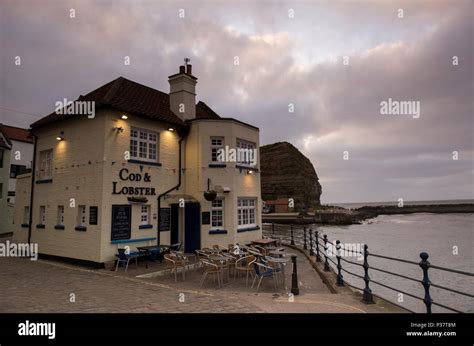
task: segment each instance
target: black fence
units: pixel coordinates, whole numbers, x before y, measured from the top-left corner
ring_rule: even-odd
[[[373,296],[385,300],[387,299],[374,293],[369,285],[374,284],[396,292],[404,294],[410,297],[423,302],[426,307],[426,313],[431,313],[433,305],[438,306],[453,312],[462,313],[464,312],[433,300],[430,294],[430,286],[456,294],[472,298],[474,298],[474,295],[431,282],[429,276],[430,269],[453,273],[460,275],[474,277],[473,273],[432,265],[428,260],[429,254],[425,252],[420,253],[421,262],[417,262],[378,254],[370,252],[367,244],[364,245],[363,251],[358,251],[342,247],[339,240],[333,241],[329,240],[327,234],[314,230],[310,227],[303,227],[303,229],[295,230],[293,225],[285,225],[272,223],[271,225],[265,225],[263,229],[266,236],[278,238],[284,243],[301,247],[303,250],[308,251],[310,256],[315,256],[316,262],[324,262],[324,271],[328,272],[331,271],[330,263],[334,264],[336,275],[336,282],[337,286],[348,286],[362,292],[363,296],[362,301],[367,304],[374,304]],[[369,269],[375,271],[407,280],[413,281],[421,284],[420,289],[423,289],[423,297],[418,296],[375,280],[371,279],[369,275]],[[420,266],[422,273],[422,278],[421,280],[395,272],[379,268],[373,266],[369,266],[369,257],[375,257],[411,265]],[[363,280],[366,287],[358,287],[347,282],[344,278],[345,273]],[[340,255],[342,251],[348,252],[358,255],[363,256],[363,263],[358,263],[347,259]],[[349,270],[343,266],[343,263],[354,265],[361,268],[361,273],[356,273]],[[336,251],[336,260],[332,259],[329,248],[331,245]],[[398,305],[392,302],[392,303],[410,312],[416,312]]]

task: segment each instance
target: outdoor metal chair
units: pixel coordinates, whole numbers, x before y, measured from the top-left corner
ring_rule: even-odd
[[[248,288],[248,280],[249,274],[252,275],[253,273],[253,263],[256,261],[256,257],[252,255],[248,256],[246,256],[236,260],[234,267],[235,271],[234,276],[234,281],[237,275],[237,273],[245,272],[246,274],[246,285]]]
[[[275,290],[277,287],[277,278],[276,276],[277,270],[269,266],[263,264],[256,261],[254,261],[253,264],[255,272],[255,276],[251,287],[253,288],[254,285],[256,280],[258,279],[257,292],[262,282],[263,278],[273,277],[274,284]]]
[[[205,281],[205,280],[209,274],[217,276],[216,277],[217,283],[219,289],[221,286],[221,269],[218,265],[211,262],[205,259],[201,259],[201,262],[204,269],[200,282],[200,287],[202,287]]]
[[[137,267],[138,267],[138,259],[139,255],[137,254],[133,254],[133,255],[125,253],[128,251],[125,249],[118,249],[118,255],[115,255],[118,257],[115,271],[118,271],[118,268],[120,263],[124,263],[125,265],[125,271],[127,271],[130,260],[131,260],[135,259]]]
[[[183,280],[185,280],[185,273],[187,265],[187,258],[184,256],[180,256],[170,253],[172,254],[168,254],[164,255],[165,263],[166,261],[167,266],[171,268],[170,273],[171,274],[175,273],[174,274],[175,280],[176,283],[177,281],[177,272],[180,267],[181,267]]]

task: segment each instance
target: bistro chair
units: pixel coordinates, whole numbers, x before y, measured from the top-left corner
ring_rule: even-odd
[[[246,287],[248,287],[248,280],[249,274],[251,275],[253,274],[253,270],[252,266],[255,261],[256,261],[256,257],[252,255],[248,256],[246,256],[236,260],[234,267],[235,272],[234,275],[234,281],[237,275],[235,274],[245,272],[246,274]]]
[[[175,254],[165,254],[164,257],[166,264],[171,270],[170,269],[170,274],[174,273],[175,281],[176,283],[177,281],[177,272],[180,267],[182,271],[183,281],[185,278],[185,273],[187,265],[187,260],[185,256],[179,256]]]
[[[128,254],[126,253],[126,249],[118,249],[118,255],[115,255],[118,257],[115,271],[118,271],[118,268],[120,263],[124,263],[126,264],[125,269],[125,271],[127,271],[130,260],[135,260],[137,266],[138,268],[138,259],[139,255],[137,254]]]
[[[254,285],[256,280],[258,279],[257,292],[259,288],[261,283],[264,278],[273,277],[274,284],[275,290],[277,287],[277,279],[276,275],[278,271],[277,269],[273,268],[262,263],[255,261],[254,260],[253,264],[255,272],[255,276],[251,287],[253,288]]]
[[[215,275],[216,277],[217,283],[219,289],[221,286],[221,271],[220,267],[216,264],[213,263],[208,260],[202,258],[201,262],[204,269],[200,282],[200,287],[202,287],[208,275]]]
[[[180,251],[182,244],[183,243],[174,243],[176,244],[172,244],[169,249],[171,250],[169,251]]]

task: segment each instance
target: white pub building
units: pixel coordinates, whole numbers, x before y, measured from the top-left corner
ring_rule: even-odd
[[[114,260],[118,248],[129,247],[132,252],[137,246],[182,243],[186,252],[216,244],[226,247],[230,244],[245,244],[262,237],[259,160],[242,155],[228,155],[229,151],[240,149],[259,152],[259,129],[235,119],[221,117],[203,102],[196,103],[196,88],[197,78],[192,75],[191,65],[180,66],[179,73],[169,76],[170,90],[168,94],[121,77],[108,83],[32,124],[30,129],[34,139],[33,173],[18,176],[14,217],[14,241],[37,243],[39,254],[79,260],[99,264]],[[222,160],[222,151],[229,160]]]

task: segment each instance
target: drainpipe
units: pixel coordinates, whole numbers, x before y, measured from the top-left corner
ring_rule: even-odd
[[[160,232],[160,218],[161,198],[170,192],[174,190],[179,190],[180,186],[181,186],[182,162],[182,142],[186,136],[190,128],[186,128],[180,135],[180,139],[178,143],[179,147],[179,159],[178,180],[178,184],[175,186],[169,189],[157,197],[158,206],[157,221],[157,245],[160,245],[161,241]]]
[[[30,129],[30,134],[33,138],[34,143],[33,154],[32,164],[31,171],[31,183],[30,194],[29,215],[28,240],[28,244],[32,243],[31,242],[32,223],[33,209],[34,188],[35,182],[35,168],[36,158],[37,140],[37,136]]]

